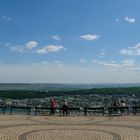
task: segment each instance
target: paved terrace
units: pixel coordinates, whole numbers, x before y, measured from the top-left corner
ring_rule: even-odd
[[[15,115],[9,116],[11,115],[0,115],[0,140],[94,140],[140,140],[140,116],[133,116],[101,117],[95,117],[91,116],[83,117],[70,117],[48,116],[31,116]]]

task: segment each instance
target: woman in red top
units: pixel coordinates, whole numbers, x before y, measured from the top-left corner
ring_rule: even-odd
[[[54,115],[55,113],[55,112],[57,105],[56,101],[53,99],[51,100],[50,101],[50,115]]]

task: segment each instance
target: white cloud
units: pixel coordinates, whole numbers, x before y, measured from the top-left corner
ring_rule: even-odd
[[[134,67],[135,65],[135,60],[133,59],[129,59],[122,61],[122,63],[123,66]]]
[[[46,49],[44,48],[40,49],[39,49],[35,51],[34,52],[38,54],[44,54],[48,53]]]
[[[60,41],[61,39],[62,38],[58,35],[54,35],[52,38],[55,40],[56,40]]]
[[[35,41],[30,41],[28,42],[24,45],[23,46],[19,45],[15,46],[10,46],[10,50],[17,52],[22,53],[28,52],[29,50],[33,50],[32,49],[37,47],[38,43]],[[65,49],[62,45],[48,45],[44,47],[33,51],[31,52],[38,54],[45,54],[51,52],[58,52],[62,50],[66,50]]]
[[[104,61],[97,60],[93,60],[92,63],[101,65],[105,67],[120,67],[120,64],[115,63],[115,61],[108,62]]]
[[[135,18],[130,18],[126,16],[124,19],[128,22],[131,23],[135,23]]]
[[[108,63],[104,62],[103,64],[102,62],[103,66],[110,67],[120,67],[120,65],[115,63]]]
[[[59,52],[61,50],[65,50],[65,48],[61,45],[48,45],[44,47],[35,51],[34,52],[38,54],[45,54],[51,52]]]
[[[32,49],[37,47],[38,43],[35,41],[30,41],[28,42],[27,42],[25,46],[26,46],[27,49]]]
[[[65,48],[61,45],[49,45],[45,47],[48,52],[57,52],[61,50],[65,50]]]
[[[134,48],[139,49],[140,49],[140,43],[136,44],[136,46],[134,46]]]
[[[124,55],[132,55],[133,53],[133,51],[128,49],[124,49],[120,50],[120,53]]]
[[[84,34],[86,35],[81,35],[80,38],[85,40],[88,41],[92,41],[96,40],[101,36],[94,34],[96,35],[88,34]]]
[[[98,63],[106,67],[120,67],[120,64],[118,64],[114,62],[109,62],[102,61],[98,62]]]
[[[120,53],[124,55],[126,55],[133,56],[131,55],[136,56],[140,55],[140,43],[136,44],[135,46],[131,47],[129,47],[125,49],[120,50]]]
[[[28,52],[29,50],[33,50],[32,49],[37,47],[38,43],[35,41],[30,41],[28,42],[24,45],[18,45],[14,46],[9,43],[5,44],[7,47],[10,47],[10,50],[13,51],[17,52],[22,53]]]
[[[108,67],[121,68],[126,68],[130,67],[128,68],[132,67],[132,68],[136,66],[135,60],[133,59],[127,59],[122,61],[119,63],[114,62],[116,61],[107,62],[107,61],[93,60],[92,63],[100,65],[104,67]]]

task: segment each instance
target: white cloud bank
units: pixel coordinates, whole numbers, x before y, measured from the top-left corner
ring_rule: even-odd
[[[134,59],[127,59],[125,60],[124,60],[119,63],[118,63],[114,61],[109,62],[105,61],[95,60],[92,61],[93,64],[97,64],[102,66],[105,67],[115,68],[119,69],[132,68],[133,69],[138,65],[136,64]]]
[[[96,35],[90,34],[84,34],[86,35],[81,35],[80,38],[85,40],[88,41],[92,41],[96,40],[101,36],[94,34]]]
[[[133,64],[134,64],[133,60],[129,60],[122,62],[123,68],[121,67],[116,68],[116,62],[109,63],[115,67],[110,67],[108,62],[102,62],[102,67],[84,67],[76,65],[65,65],[59,62],[50,63],[45,61],[46,63],[43,62],[39,64],[19,65],[18,64],[14,65],[10,65],[0,64],[0,82],[17,82],[40,83],[44,83],[42,82],[49,83],[114,83],[119,82],[123,83],[130,82],[140,82],[140,80],[139,73],[140,75],[139,67],[134,67]],[[128,65],[130,66],[128,68],[127,64]]]

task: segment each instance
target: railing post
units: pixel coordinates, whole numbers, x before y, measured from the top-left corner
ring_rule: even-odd
[[[12,115],[12,105],[10,108],[10,115]]]

